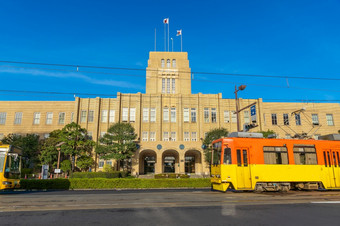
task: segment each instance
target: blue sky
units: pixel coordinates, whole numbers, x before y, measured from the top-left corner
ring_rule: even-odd
[[[340,80],[317,80],[253,77],[199,74],[198,72],[212,72],[230,74],[243,74],[291,77],[311,77],[340,79],[340,1],[333,0],[316,1],[189,1],[28,1],[0,1],[0,61],[40,62],[44,63],[103,66],[146,69],[149,51],[154,51],[154,32],[157,28],[157,50],[164,51],[164,33],[162,19],[170,17],[170,37],[174,37],[174,51],[180,51],[180,39],[176,35],[176,29],[183,29],[183,50],[188,52],[191,70],[195,73],[192,83],[192,93],[222,93],[224,98],[233,98],[235,85],[246,84],[247,88],[239,96],[243,98],[262,98],[266,101],[273,101],[277,99],[302,101],[321,100],[340,102]],[[95,97],[86,94],[97,94],[102,97],[106,94],[115,96],[117,92],[128,93],[145,92],[145,71],[112,70],[81,68],[63,67],[0,63],[1,88],[0,100],[74,100],[72,93],[85,93],[80,97]],[[57,92],[71,93],[66,95],[8,92],[2,90]]]

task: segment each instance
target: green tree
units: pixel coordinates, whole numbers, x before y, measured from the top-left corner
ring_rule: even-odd
[[[23,153],[23,167],[26,168],[34,168],[37,164],[39,161],[38,156],[40,151],[39,148],[39,136],[35,134],[26,134],[25,136],[14,134],[9,134],[1,140],[3,144],[8,144],[19,147],[22,149]]]
[[[60,167],[61,170],[66,173],[66,172],[69,173],[70,173],[71,169],[72,171],[71,161],[69,160],[65,160],[61,162]]]
[[[84,155],[91,156],[91,151],[95,144],[95,142],[91,140],[87,133],[87,129],[81,128],[81,126],[74,122],[73,122],[69,124],[67,124],[60,132],[58,136],[60,138],[58,139],[62,144],[60,147],[61,151],[66,155],[69,156],[70,160],[72,164],[72,172],[74,171],[75,161],[75,157],[80,157]]]
[[[268,138],[269,135],[274,134],[276,133],[272,130],[267,129],[269,130],[265,131],[259,131],[256,133],[262,133],[264,138]]]
[[[218,129],[213,129],[208,132],[205,138],[202,143],[206,148],[204,150],[204,154],[206,162],[210,163],[211,161],[211,153],[212,149],[210,144],[215,140],[223,137],[227,137],[228,135],[228,130],[224,128],[216,128]]]
[[[92,165],[93,167],[94,161],[91,155],[87,155],[85,154],[80,156],[79,156],[76,161],[76,163],[77,167],[81,169],[83,171],[85,171],[88,170]]]
[[[127,162],[133,155],[137,149],[137,147],[134,141],[137,136],[133,127],[128,123],[116,123],[109,127],[107,132],[100,140],[100,144],[98,144],[96,148],[96,152],[100,157],[102,159],[113,159],[117,160],[117,170],[120,171],[120,161],[123,161],[125,167],[127,166]]]
[[[59,151],[57,146],[60,142],[59,137],[61,130],[55,130],[50,133],[49,137],[41,141],[41,151],[39,157],[39,158],[41,165],[45,165],[48,164],[50,169],[55,168],[57,165],[58,157],[58,153]]]

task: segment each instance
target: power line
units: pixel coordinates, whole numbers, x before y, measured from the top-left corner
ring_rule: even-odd
[[[69,67],[80,68],[92,68],[99,69],[120,70],[141,71],[161,71],[158,69],[146,69],[127,67],[115,67],[103,66],[81,65],[67,64],[45,63],[34,62],[12,61],[7,61],[1,60],[0,63],[21,64],[35,65],[48,66]],[[280,76],[252,74],[245,74],[227,73],[209,72],[177,71],[179,73],[190,73],[194,74],[213,75],[235,76],[248,77],[253,77],[272,78],[293,79],[318,80],[339,81],[340,81],[340,78],[315,77],[293,76]],[[161,70],[168,70],[170,71],[172,69],[165,69],[167,68]]]

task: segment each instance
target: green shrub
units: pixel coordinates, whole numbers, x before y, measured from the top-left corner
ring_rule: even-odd
[[[113,171],[111,172],[74,172],[70,178],[125,178],[129,175],[128,172],[124,171]]]
[[[98,178],[86,179],[74,178],[70,180],[70,189],[106,189],[129,188],[187,188],[195,188],[210,187],[210,179],[201,179],[203,178],[195,179],[136,179],[114,179]]]
[[[35,189],[59,189],[68,190],[70,187],[70,181],[67,179],[44,179],[46,180],[38,179],[29,180],[27,179],[21,179],[20,182],[20,188],[28,190]]]
[[[25,176],[26,174],[26,176],[34,174],[33,173],[33,169],[29,168],[23,168],[21,171],[21,178],[24,178]]]
[[[164,173],[162,174],[157,174],[153,177],[156,179],[169,178],[189,178],[189,175],[183,174],[178,174],[170,173],[168,174]]]

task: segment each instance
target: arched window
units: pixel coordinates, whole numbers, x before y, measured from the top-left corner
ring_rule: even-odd
[[[175,68],[176,68],[176,60],[174,58],[172,61],[172,67]]]
[[[170,59],[167,59],[167,67],[170,68]]]
[[[165,60],[163,59],[161,59],[161,67],[164,68],[165,64]]]

